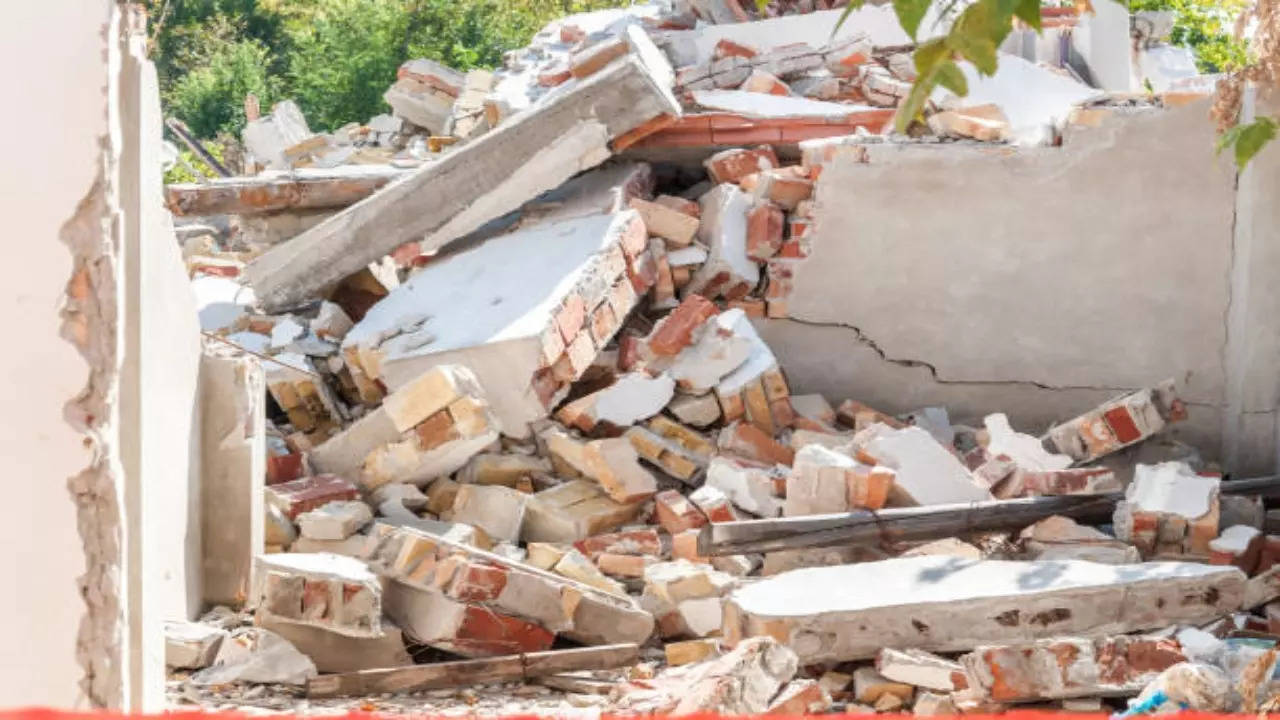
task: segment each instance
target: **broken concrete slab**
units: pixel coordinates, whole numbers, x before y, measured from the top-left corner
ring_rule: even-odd
[[[405,242],[426,236],[422,250],[432,250],[469,232],[609,157],[608,141],[661,115],[679,116],[680,108],[669,88],[672,71],[660,52],[651,45],[562,90],[437,162],[432,163],[255,260],[245,271],[268,310],[300,305],[327,287]]]
[[[402,630],[386,617],[381,620],[382,635],[375,637],[354,637],[333,632],[306,624],[287,621],[273,616],[266,616],[256,620],[259,626],[275,633],[289,642],[301,653],[311,659],[320,673],[333,673],[402,666],[412,664],[412,658],[406,650]]]
[[[645,641],[653,629],[653,618],[627,598],[615,596],[579,582],[414,528],[395,528],[375,524],[376,545],[369,554],[372,567],[387,580],[386,610],[405,632],[421,642],[469,656],[498,655],[550,643],[557,633],[589,645]]]
[[[795,570],[734,590],[727,603],[724,636],[731,642],[757,634],[769,634],[793,647],[805,663],[870,658],[883,647],[910,647],[939,652],[968,650],[980,645],[1075,633],[1120,633],[1166,626],[1174,622],[1203,622],[1238,607],[1243,595],[1245,577],[1239,570],[1191,563],[1151,563],[1117,566],[1075,561],[1047,562],[965,561],[949,557],[919,557]],[[813,587],[843,587],[850,591],[836,595],[814,593]]]
[[[310,460],[316,468],[358,480],[367,491],[394,482],[421,482],[454,472],[498,437],[498,424],[473,373],[468,368],[457,365],[437,365],[429,368],[385,398],[382,405],[371,411],[337,435],[310,452]]]
[[[172,668],[189,669],[202,669],[212,664],[223,641],[229,636],[227,631],[221,628],[199,622],[183,621],[166,621],[164,625],[165,641],[165,665]]]
[[[164,189],[166,206],[176,216],[202,216],[226,214],[249,215],[293,211],[343,208],[358,202],[408,172],[403,169],[388,165],[352,165],[332,168],[301,168],[283,172],[266,172],[255,176],[208,179],[204,182],[167,184]]]
[[[1140,562],[1141,558],[1137,549],[1131,545],[1092,527],[1081,525],[1072,519],[1061,516],[1052,516],[1026,527],[1019,535],[1029,558],[1036,560],[1079,560],[1118,565]]]
[[[431,367],[458,362],[474,372],[501,421],[502,432],[514,437],[527,437],[529,423],[544,417],[565,396],[569,382],[579,379],[600,348],[611,339],[635,304],[637,293],[627,271],[645,253],[646,233],[637,213],[628,209],[617,214],[591,215],[542,224],[487,240],[473,248],[430,264],[376,305],[347,335],[342,347],[347,363],[394,390],[403,387]]]
[[[243,628],[233,632],[223,641],[212,665],[192,675],[190,682],[197,685],[219,685],[235,682],[273,683],[301,685],[318,673],[313,662],[280,636],[264,628]]]
[[[1186,660],[1176,639],[1156,636],[1115,636],[1096,638],[1063,637],[999,646],[981,646],[961,658],[973,689],[980,691],[993,701],[1010,703],[1097,696],[1120,696],[1136,694],[1164,670]]]
[[[1154,465],[1139,464],[1135,469],[1134,477],[1125,491],[1125,500],[1117,504],[1113,517],[1116,537],[1134,545],[1146,558],[1161,552],[1208,556],[1210,542],[1218,536],[1220,512],[1219,490],[1221,478],[1200,475],[1184,462],[1173,461]]]
[[[958,662],[946,659],[923,650],[911,648],[905,649],[883,648],[876,655],[875,667],[878,673],[886,679],[919,688],[925,688],[945,693],[961,690],[967,687],[967,680],[963,666]]]
[[[304,623],[354,637],[375,637],[380,635],[382,585],[362,561],[350,557],[321,553],[277,553],[255,557],[255,586],[250,602],[263,617],[272,616],[285,620]]]

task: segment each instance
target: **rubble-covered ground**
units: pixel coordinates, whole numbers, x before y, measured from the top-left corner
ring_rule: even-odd
[[[243,137],[255,175],[166,188],[196,295],[210,363],[225,370],[227,413],[236,417],[216,459],[227,505],[213,547],[220,566],[215,609],[197,623],[176,619],[166,626],[171,705],[272,711],[467,714],[994,712],[1016,706],[1151,712],[1179,709],[1257,711],[1272,700],[1280,616],[1280,536],[1263,502],[1279,483],[1236,479],[1163,432],[1188,415],[1174,381],[1162,378],[1032,435],[994,408],[976,424],[954,423],[942,406],[893,415],[850,398],[797,393],[752,320],[785,316],[793,266],[808,255],[809,229],[822,213],[812,193],[826,164],[868,162],[868,147],[886,145],[1055,146],[1066,127],[1108,114],[1159,112],[1182,95],[1108,96],[1066,70],[1006,54],[996,77],[972,81],[969,98],[939,95],[908,137],[891,134],[893,114],[914,80],[909,44],[886,7],[865,7],[831,35],[835,12],[776,2],[759,21],[732,0],[697,0],[572,16],[551,25],[497,71],[460,73],[425,59],[406,62],[386,96],[392,113],[321,136],[289,102],[251,121]],[[1075,11],[1045,9],[1049,33],[1070,33]]]

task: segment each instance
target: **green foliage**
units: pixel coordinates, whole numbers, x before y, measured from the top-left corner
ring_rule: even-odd
[[[918,119],[930,95],[940,85],[961,96],[967,94],[967,80],[956,61],[968,60],[981,75],[988,76],[995,74],[998,64],[998,48],[1010,31],[1014,17],[1022,19],[1036,29],[1040,29],[1040,0],[976,0],[961,11],[946,34],[919,44],[913,56],[917,78],[904,102],[898,108],[895,125],[898,132],[905,132],[912,122]],[[893,7],[903,29],[914,39],[918,39],[920,25],[930,4],[930,0],[894,0]],[[832,31],[833,35],[853,11],[862,6],[866,0],[850,0]],[[959,4],[952,2],[943,7],[944,14],[954,11]]]
[[[1237,167],[1242,171],[1254,156],[1268,143],[1274,139],[1280,125],[1274,117],[1262,116],[1250,123],[1237,124],[1219,136],[1217,148],[1219,153],[1227,148],[1232,148]]]
[[[314,130],[329,130],[388,111],[381,95],[394,80],[398,66],[409,58],[428,57],[461,70],[497,67],[505,51],[523,46],[549,21],[571,13],[629,4],[627,0],[142,0],[152,18],[153,36],[152,55],[157,65],[166,112],[183,119],[200,138],[210,138],[219,132],[239,133],[244,123],[242,104],[246,92],[257,94],[264,112],[283,97],[296,99]]]
[[[245,124],[243,101],[247,93],[255,93],[265,108],[277,98],[280,85],[279,79],[270,75],[268,71],[269,51],[256,40],[247,39],[221,46],[213,51],[206,63],[182,75],[163,93],[168,113],[184,120],[196,136],[207,138],[224,131],[238,134]]]
[[[1175,22],[1169,39],[1173,44],[1188,47],[1194,52],[1199,70],[1206,73],[1227,72],[1241,68],[1248,62],[1247,43],[1233,38],[1233,25],[1236,19],[1250,4],[1249,0],[1129,0],[1130,11],[1147,10],[1171,10],[1175,12]]]

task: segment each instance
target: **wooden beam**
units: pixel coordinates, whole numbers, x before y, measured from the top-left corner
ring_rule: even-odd
[[[495,657],[324,675],[313,678],[307,682],[307,696],[313,698],[400,693],[486,683],[522,681],[574,671],[622,667],[639,663],[639,647],[634,644],[611,645],[539,652]]]
[[[167,118],[164,123],[174,134],[182,142],[207,165],[216,173],[222,177],[228,177],[233,174],[215,158],[194,136],[183,122],[175,118]]]
[[[1116,503],[1124,497],[1122,491],[1092,495],[1067,495],[890,509],[877,512],[870,511],[713,523],[703,527],[698,537],[698,553],[704,557],[796,549],[932,539],[979,531],[1020,529],[1051,515],[1061,515],[1084,521],[1106,521],[1110,519]],[[1280,498],[1280,476],[1265,477],[1222,482],[1220,491],[1225,494]]]

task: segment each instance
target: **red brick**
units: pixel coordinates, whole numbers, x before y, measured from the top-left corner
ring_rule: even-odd
[[[270,486],[268,490],[269,496],[277,499],[286,515],[292,519],[303,513],[335,500],[354,500],[359,498],[359,492],[356,486],[343,478],[330,474],[322,474],[277,484]]]
[[[1103,413],[1104,419],[1118,441],[1123,444],[1127,444],[1137,441],[1142,437],[1142,433],[1131,416],[1127,407],[1122,405],[1110,409]]]
[[[575,44],[581,42],[587,37],[587,33],[583,29],[576,25],[572,24],[566,24],[561,26],[559,33],[560,42],[566,44]]]
[[[721,39],[716,45],[713,50],[713,59],[722,59],[726,57],[740,57],[749,59],[755,57],[758,53],[755,49],[732,41],[728,39]]]
[[[482,602],[496,600],[505,587],[507,576],[506,569],[496,565],[487,565],[472,560],[455,572],[449,591],[450,596],[463,602]]]
[[[574,547],[582,553],[593,560],[601,553],[607,553],[621,555],[645,555],[660,556],[662,552],[662,541],[657,531],[654,527],[636,530],[615,532],[592,536],[575,542]]]
[[[662,114],[622,134],[612,141],[612,149],[614,153],[619,153],[649,137],[674,125],[677,119],[674,115]]]
[[[722,430],[720,447],[753,460],[790,466],[794,460],[795,451],[779,443],[759,428],[749,423],[739,421]]]
[[[572,341],[584,324],[586,313],[586,307],[583,298],[575,292],[567,298],[555,314],[555,323],[560,332],[562,338],[566,344]]]
[[[788,85],[772,74],[761,70],[754,70],[739,89],[744,91],[782,96],[791,96],[791,90]]]
[[[712,134],[713,145],[728,145],[766,143],[776,144],[782,142],[783,138],[781,130],[776,127],[758,127],[747,129],[713,129]]]
[[[751,259],[762,262],[776,254],[783,241],[784,214],[780,208],[772,203],[767,202],[756,205],[747,215],[747,254]]]
[[[462,654],[472,656],[491,656],[543,651],[550,649],[555,637],[553,633],[538,625],[521,619],[501,614],[479,605],[467,605],[463,618],[450,644]]]
[[[306,620],[321,620],[332,616],[332,610],[329,603],[331,595],[328,581],[305,579],[303,586],[302,604],[300,618]]]
[[[419,448],[423,451],[428,451],[441,446],[460,437],[456,429],[454,421],[446,408],[435,413],[413,428]]]
[[[572,75],[568,64],[561,62],[557,62],[547,69],[539,73],[537,77],[537,84],[543,87],[555,87],[567,81]]]
[[[706,161],[707,170],[713,182],[736,182],[743,177],[767,169],[778,167],[779,163],[773,148],[767,145],[762,145],[751,149],[737,149],[718,153]],[[711,135],[717,143],[733,144],[759,141],[736,139],[743,133],[749,134],[756,132],[756,128],[735,131],[727,129],[723,130],[716,128]],[[766,137],[776,138],[781,136],[775,130],[765,129]]]
[[[620,235],[619,244],[625,257],[629,260],[633,260],[646,249],[648,242],[648,233],[643,221],[638,214],[623,229]]]
[[[297,479],[303,475],[304,466],[302,453],[287,453],[289,454],[268,456],[266,460],[267,484],[272,485]]]
[[[628,266],[627,275],[636,294],[640,295],[646,292],[656,284],[658,279],[658,263],[652,254],[648,252],[641,252]]]
[[[583,78],[591,75],[603,68],[615,59],[625,55],[628,49],[627,42],[623,39],[613,39],[598,43],[574,54],[570,61],[570,71],[574,78]]]
[[[674,356],[691,343],[693,331],[711,317],[717,314],[718,310],[714,304],[701,295],[691,294],[684,299],[679,306],[658,323],[648,343],[649,350],[660,356]]]
[[[705,525],[708,521],[706,515],[685,497],[675,490],[666,490],[655,494],[655,512],[658,522],[669,534],[673,535]]]

